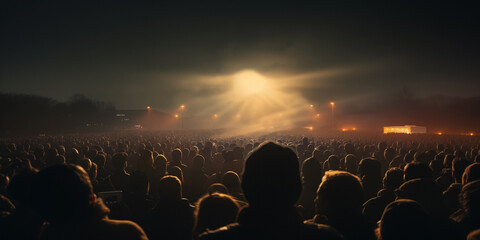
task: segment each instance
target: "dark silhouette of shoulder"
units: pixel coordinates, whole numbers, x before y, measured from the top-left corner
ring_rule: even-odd
[[[334,229],[326,225],[311,223],[305,223],[298,226],[298,227],[287,229],[280,227],[274,231],[269,231],[263,228],[249,227],[238,223],[234,223],[215,230],[207,231],[199,236],[199,240],[218,240],[229,239],[233,240],[248,239],[299,239],[306,240],[310,239],[327,240],[340,240],[344,238]]]

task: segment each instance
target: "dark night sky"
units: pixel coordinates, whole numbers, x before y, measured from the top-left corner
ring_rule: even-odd
[[[1,5],[0,88],[2,92],[36,94],[64,101],[73,94],[80,93],[99,100],[112,102],[119,108],[142,108],[149,105],[162,109],[169,109],[184,102],[182,98],[198,99],[223,90],[220,88],[202,87],[202,81],[194,82],[198,77],[226,75],[245,69],[253,69],[263,74],[292,76],[325,71],[340,72],[325,78],[312,77],[308,82],[294,85],[309,102],[321,102],[371,98],[390,94],[405,86],[410,87],[415,95],[423,96],[439,94],[457,97],[478,96],[480,71],[478,58],[480,54],[479,19],[478,8],[465,2],[453,1],[442,3],[435,1],[398,1],[356,2],[332,1],[317,4],[272,2],[268,4],[198,1],[194,4],[182,4],[140,3],[136,1],[83,1],[51,3],[44,1],[3,1]],[[185,89],[184,81],[193,80],[194,85]]]

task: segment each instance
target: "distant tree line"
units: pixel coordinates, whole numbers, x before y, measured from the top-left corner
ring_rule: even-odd
[[[72,95],[67,102],[60,102],[48,97],[33,95],[0,93],[0,136],[36,135],[41,134],[69,133],[99,131],[109,130],[108,128],[113,122],[116,110],[113,104],[91,99],[81,94]]]

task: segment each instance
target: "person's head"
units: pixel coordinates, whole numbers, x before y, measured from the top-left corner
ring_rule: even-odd
[[[130,175],[131,193],[132,195],[140,197],[144,197],[148,195],[149,191],[149,187],[150,187],[148,178],[145,172],[139,171],[135,171]]]
[[[430,214],[438,215],[442,210],[442,203],[443,197],[442,192],[436,183],[431,179],[421,178],[418,178],[404,182],[400,187],[395,190],[396,196],[397,194],[397,199],[409,199],[413,200],[417,202]]]
[[[452,154],[446,154],[444,158],[443,164],[444,168],[452,168],[452,164],[454,157],[454,155]]]
[[[340,168],[340,160],[338,156],[336,155],[330,155],[327,160],[328,166],[328,170],[339,170]]]
[[[384,157],[388,162],[390,161],[396,156],[396,152],[394,148],[388,148],[384,150]]]
[[[399,168],[391,168],[386,172],[384,177],[383,180],[383,187],[387,189],[394,190],[401,186],[403,184],[404,180],[404,171]]]
[[[336,215],[340,216],[344,215],[357,214],[361,213],[363,201],[363,189],[359,178],[353,174],[343,171],[327,171],[324,176],[320,185],[317,191],[317,197],[315,201],[318,213],[327,215],[329,217]]]
[[[172,154],[172,160],[171,162],[175,164],[183,163],[182,162],[182,151],[179,149],[177,148],[173,150],[171,156]]]
[[[213,230],[218,228],[235,222],[236,220],[239,209],[239,206],[235,199],[230,196],[226,194],[220,193],[214,193],[205,195],[198,200],[196,205],[195,220],[195,233],[202,233],[208,229]]]
[[[428,178],[428,179],[432,178],[432,171],[426,163],[420,162],[411,162],[406,165],[404,169],[404,180],[405,182],[413,179],[420,178]]]
[[[181,182],[182,184],[184,181],[184,177],[183,172],[181,168],[177,166],[173,166],[168,169],[168,174],[171,175],[176,176]]]
[[[474,163],[470,165],[465,169],[465,170],[462,177],[462,184],[464,185],[468,183],[476,180],[480,180],[480,163]]]
[[[127,165],[127,154],[122,152],[123,153],[117,153],[112,156],[111,163],[112,168],[116,171],[124,171]]]
[[[93,158],[93,162],[97,164],[98,169],[101,170],[105,169],[106,159],[106,158],[104,154],[98,154]]]
[[[345,169],[348,173],[349,172],[353,174],[356,174],[358,170],[359,159],[353,154],[347,154],[345,158]]]
[[[167,169],[167,160],[165,156],[163,155],[158,155],[155,159],[154,163],[156,171],[161,173],[164,174],[166,173]]]
[[[302,167],[302,174],[303,182],[310,182],[315,184],[319,184],[321,182],[322,176],[322,167],[320,163],[314,158],[310,157],[303,162]]]
[[[478,222],[480,219],[480,180],[476,180],[465,185],[463,187],[460,194],[460,201],[462,208],[466,214],[474,220]]]
[[[36,210],[44,219],[53,224],[81,221],[86,219],[91,211],[92,206],[95,204],[96,198],[88,175],[82,167],[75,165],[55,165],[42,170],[36,175],[32,185],[32,202]]]
[[[203,170],[203,169],[205,162],[205,158],[201,155],[196,155],[193,159],[192,165],[192,169],[196,171],[198,171]]]
[[[294,205],[298,199],[302,190],[302,185],[300,177],[298,160],[296,155],[290,148],[271,142],[264,142],[251,152],[246,161],[242,178],[242,189],[251,207],[258,207],[272,209],[289,207]]]
[[[31,201],[30,200],[30,192],[32,188],[31,186],[35,179],[35,173],[32,171],[22,171],[13,177],[9,182],[7,188],[7,192],[13,201],[16,207],[21,207],[30,205]]]
[[[228,171],[223,175],[222,179],[222,183],[229,191],[233,193],[234,192],[240,191],[240,179],[237,173],[236,173],[232,171]]]
[[[345,155],[346,154],[354,154],[355,152],[355,146],[351,143],[346,143],[344,146]]]
[[[226,186],[220,183],[216,183],[212,184],[208,187],[207,192],[208,194],[212,194],[217,192],[218,193],[229,194],[228,190]]]
[[[161,200],[178,200],[182,198],[182,184],[179,179],[175,176],[169,175],[162,177],[157,187],[157,191],[159,195]]]
[[[361,179],[377,179],[381,180],[381,165],[379,161],[375,159],[371,158],[365,158],[360,161],[358,169],[358,173]]]
[[[452,177],[454,178],[455,182],[460,183],[462,182],[462,176],[465,170],[470,163],[469,162],[469,161],[463,158],[455,158],[452,163]]]
[[[385,209],[381,218],[379,228],[380,236],[382,240],[393,240],[416,239],[421,240],[428,239],[429,223],[429,219],[427,214],[421,206],[416,201],[403,199],[389,203]]]
[[[153,169],[154,162],[153,153],[153,152],[149,150],[142,150],[141,153],[138,163],[138,169],[139,171],[148,172]]]

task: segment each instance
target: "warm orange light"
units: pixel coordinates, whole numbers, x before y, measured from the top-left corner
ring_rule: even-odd
[[[442,132],[438,132],[437,135],[443,135],[443,133]]]
[[[472,132],[469,133],[470,136],[474,136],[474,133]]]
[[[180,107],[180,110],[184,110],[185,109],[185,105],[181,104],[183,105],[180,105],[179,109]]]
[[[356,130],[355,126],[354,128],[352,128],[353,131],[357,131]]]
[[[147,110],[151,110],[151,107],[149,106],[147,106]]]
[[[179,118],[179,115],[177,114],[174,115],[175,118]]]
[[[310,131],[313,131],[314,127],[313,129],[313,126],[308,126],[304,127],[304,128]]]
[[[344,132],[348,130],[346,128],[342,128],[342,129],[340,130]]]
[[[336,104],[332,101],[331,103],[330,101],[330,105],[333,106]]]
[[[320,116],[320,114],[318,112],[315,116],[317,117],[315,118],[319,118]]]
[[[312,104],[310,104],[309,107],[312,108],[315,106]]]
[[[218,114],[214,114],[213,117],[215,119],[219,118],[218,117]]]

